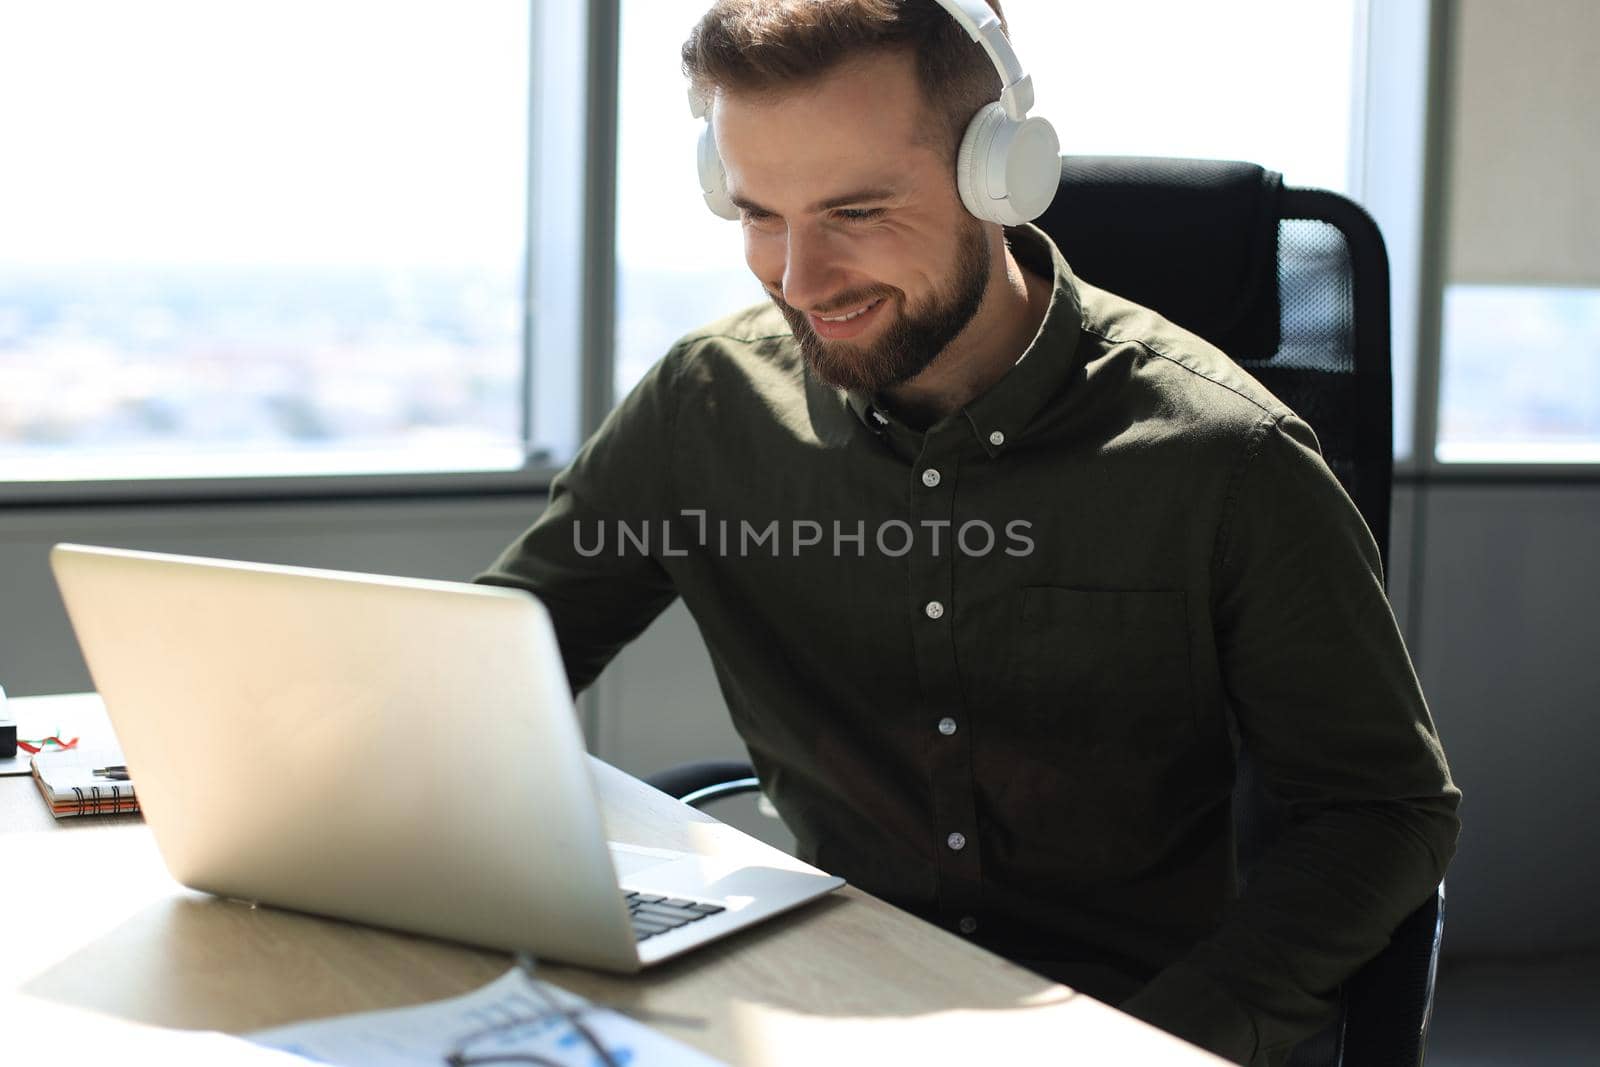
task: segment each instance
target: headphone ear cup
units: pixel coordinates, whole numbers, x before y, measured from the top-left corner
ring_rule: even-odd
[[[1019,123],[1008,120],[991,151],[1004,156],[991,156],[991,169],[997,162],[1003,169],[1006,212],[1013,221],[1007,224],[1016,225],[1033,221],[1049,207],[1059,189],[1061,173],[1060,143],[1052,126],[1045,118],[1029,117]]]
[[[968,124],[957,153],[956,172],[958,192],[968,212],[982,221],[1003,222],[995,213],[997,202],[992,198],[988,182],[988,164],[996,130],[1007,120],[1003,108],[997,103],[991,103],[980,110]]]
[[[1059,186],[1061,162],[1058,137],[1047,119],[1028,117],[1019,123],[1011,119],[998,102],[981,109],[969,124],[957,154],[957,186],[966,210],[981,220],[1013,226],[1032,221],[1046,210]]]
[[[740,216],[739,210],[732,202],[727,192],[725,171],[717,148],[713,128],[708,120],[703,126],[698,140],[697,159],[700,185],[707,206],[715,215],[728,220],[737,220]]]

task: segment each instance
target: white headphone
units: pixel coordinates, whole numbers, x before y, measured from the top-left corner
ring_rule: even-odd
[[[1012,226],[1031,221],[1045,211],[1056,193],[1060,177],[1060,147],[1057,135],[1048,120],[1027,115],[1035,100],[1030,76],[1026,75],[993,10],[982,0],[936,0],[986,52],[999,74],[1003,88],[999,101],[985,106],[973,117],[962,139],[957,158],[957,186],[966,210],[981,220]],[[710,121],[710,100],[690,89],[691,114],[707,120],[699,138],[697,158],[701,186],[707,206],[720,217],[733,220],[741,215],[727,193],[726,177]]]

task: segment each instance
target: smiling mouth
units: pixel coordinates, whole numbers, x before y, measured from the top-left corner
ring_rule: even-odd
[[[820,321],[830,323],[843,323],[851,321],[871,311],[885,299],[881,297],[873,301],[841,316],[832,317],[819,315],[814,316]]]

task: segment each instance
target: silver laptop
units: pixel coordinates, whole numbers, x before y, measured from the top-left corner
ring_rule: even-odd
[[[604,838],[592,777],[551,624],[536,598],[508,589],[58,544],[50,557],[72,624],[123,750],[148,823],[173,877],[194,889],[616,971],[635,971],[821,896],[844,883],[820,872],[728,865],[711,857],[610,844]]]

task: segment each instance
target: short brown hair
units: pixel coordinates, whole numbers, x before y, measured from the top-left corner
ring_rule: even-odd
[[[692,31],[682,50],[683,69],[696,91],[710,97],[718,90],[761,91],[812,81],[846,59],[876,50],[901,49],[915,54],[918,81],[926,102],[944,121],[943,139],[953,160],[967,124],[980,108],[1000,98],[1000,77],[984,51],[935,0],[718,0]],[[1005,23],[999,0],[987,0],[988,4]]]

